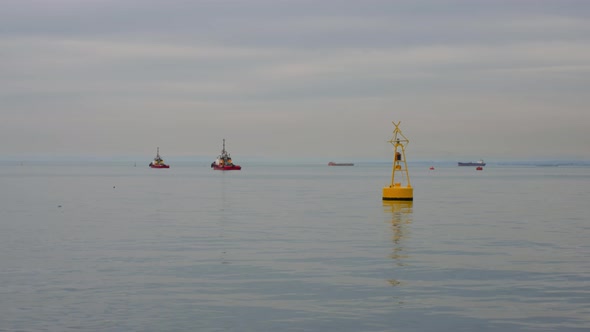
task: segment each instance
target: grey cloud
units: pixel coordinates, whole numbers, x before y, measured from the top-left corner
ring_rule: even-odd
[[[401,120],[416,137],[412,147],[420,158],[449,158],[449,145],[454,146],[454,155],[484,154],[499,157],[544,154],[549,147],[567,156],[589,156],[588,135],[580,124],[587,120],[590,53],[588,45],[590,4],[581,1],[520,1],[156,1],[7,1],[0,13],[0,89],[2,123],[0,137],[17,141],[3,152],[28,154],[55,149],[68,153],[131,153],[138,150],[151,154],[155,143],[145,144],[154,130],[175,133],[165,138],[168,154],[207,151],[222,127],[240,138],[235,147],[246,153],[273,156],[284,153],[276,143],[277,135],[291,147],[290,153],[320,157],[328,147],[335,154],[368,158],[382,158],[384,140],[390,135],[391,120]],[[488,142],[497,138],[499,127],[513,148],[509,152]],[[553,147],[534,144],[545,136],[548,127],[557,131]],[[474,138],[465,141],[465,132]],[[337,143],[349,138],[347,145]],[[82,132],[88,135],[75,139]]]

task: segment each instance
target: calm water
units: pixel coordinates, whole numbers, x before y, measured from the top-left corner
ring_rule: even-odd
[[[359,165],[352,167],[330,167],[319,165],[244,164],[241,172],[211,171],[206,163],[159,170],[130,165],[73,166],[1,165],[0,172],[0,331],[463,331],[589,331],[590,323],[590,167],[488,167],[478,172],[474,168],[413,166],[409,169],[415,191],[413,203],[383,204],[380,189],[389,182],[391,165]]]

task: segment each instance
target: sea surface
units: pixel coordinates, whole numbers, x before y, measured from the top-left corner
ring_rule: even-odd
[[[212,171],[207,163],[186,163],[161,170],[150,169],[145,165],[123,164],[0,164],[0,331],[476,331],[590,331],[590,167],[547,167],[490,165],[478,172],[473,167],[409,165],[414,202],[383,203],[380,190],[392,180],[390,163],[360,164],[350,167],[331,167],[317,163],[242,163],[242,171]]]

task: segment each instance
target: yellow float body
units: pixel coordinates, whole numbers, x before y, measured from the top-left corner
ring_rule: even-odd
[[[413,188],[410,186],[401,186],[398,182],[392,186],[384,187],[383,190],[383,200],[394,200],[409,201],[413,201]]]

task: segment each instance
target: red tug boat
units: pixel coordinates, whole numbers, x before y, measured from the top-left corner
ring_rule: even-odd
[[[241,166],[239,165],[233,164],[231,157],[227,152],[225,149],[225,139],[223,139],[223,148],[220,155],[217,158],[211,165],[211,167],[215,170],[220,170],[224,171],[229,170],[241,170]]]
[[[170,166],[164,163],[164,160],[160,157],[159,152],[159,146],[157,149],[157,154],[153,161],[149,164],[149,167],[154,168],[170,168]]]

